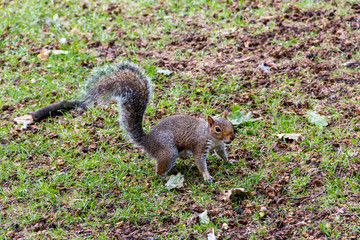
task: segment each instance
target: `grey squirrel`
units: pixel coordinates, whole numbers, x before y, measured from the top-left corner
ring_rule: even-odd
[[[106,101],[110,99],[115,99],[120,109],[119,114],[119,118],[130,138],[135,144],[143,148],[148,155],[156,160],[156,171],[163,179],[175,164],[176,157],[192,152],[194,160],[205,181],[209,181],[212,178],[209,173],[207,168],[206,159],[209,151],[214,150],[219,157],[225,161],[228,161],[225,149],[225,145],[231,142],[235,137],[232,123],[223,117],[213,118],[209,116],[206,121],[201,119],[186,115],[176,115],[165,118],[158,123],[146,134],[143,130],[143,117],[149,101],[151,93],[151,81],[139,69],[137,65],[127,62],[122,62],[117,64],[104,67],[90,78],[88,85],[89,85],[82,100],[66,101],[54,104],[55,109],[70,109],[76,107],[86,108],[90,104],[96,101]],[[38,116],[46,116],[50,111],[42,111],[40,108]],[[51,104],[47,107],[51,110]],[[51,112],[56,112],[52,108]],[[36,116],[35,112],[31,115]]]

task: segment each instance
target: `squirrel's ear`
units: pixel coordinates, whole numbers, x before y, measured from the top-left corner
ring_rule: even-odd
[[[208,116],[207,120],[210,126],[212,126],[214,123],[214,121],[212,117],[210,116]]]
[[[226,120],[228,113],[229,115],[229,110],[225,110],[222,115],[224,119],[225,118]]]

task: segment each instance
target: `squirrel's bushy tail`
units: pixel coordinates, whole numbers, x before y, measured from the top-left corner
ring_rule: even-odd
[[[134,143],[142,147],[145,134],[142,127],[143,117],[151,95],[151,81],[140,71],[138,66],[134,64],[126,62],[122,62],[104,67],[95,72],[95,73],[89,80],[87,90],[85,94],[83,104],[86,106],[95,101],[104,102],[114,98],[117,101],[120,108],[119,114],[120,120],[124,126],[125,129]]]

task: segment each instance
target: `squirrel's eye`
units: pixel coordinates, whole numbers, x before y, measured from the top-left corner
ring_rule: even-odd
[[[221,132],[221,129],[218,127],[215,128],[216,132]]]

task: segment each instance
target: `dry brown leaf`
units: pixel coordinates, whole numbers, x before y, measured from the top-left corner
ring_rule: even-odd
[[[294,134],[287,133],[283,134],[276,134],[276,135],[279,139],[288,140],[293,140],[297,141],[301,140],[302,134]]]
[[[45,49],[43,49],[37,56],[39,59],[40,57],[40,60],[45,61],[49,60],[46,58],[49,57],[51,50]]]
[[[232,200],[230,201],[235,201],[244,199],[252,196],[252,192],[246,191],[242,188],[233,188],[229,190],[224,190],[222,191],[222,195],[220,198],[220,200],[227,201]]]
[[[27,129],[28,125],[33,123],[34,121],[32,115],[25,115],[23,116],[19,116],[21,117],[14,118],[14,122],[19,123],[17,124],[22,124],[21,130],[22,129]]]

